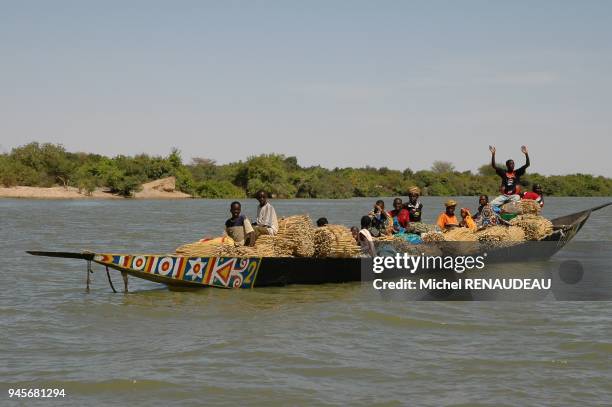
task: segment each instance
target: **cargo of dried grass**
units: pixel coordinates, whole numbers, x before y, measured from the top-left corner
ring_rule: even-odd
[[[315,256],[320,257],[355,257],[360,255],[361,251],[360,247],[354,239],[351,231],[347,227],[340,225],[329,225],[315,229],[315,233],[314,243],[315,249]]]
[[[257,253],[261,257],[288,257],[292,255],[292,251],[285,242],[278,238],[278,236],[268,235],[260,235],[257,239],[253,248]]]
[[[532,215],[520,215],[511,220],[509,223],[513,226],[519,227],[524,231],[525,239],[530,241],[539,240],[549,235],[553,232],[553,226],[551,221],[540,216]]]
[[[224,257],[239,257],[243,258],[248,257],[262,257],[258,251],[253,247],[245,246],[234,246],[232,247],[225,247],[219,256]]]
[[[500,225],[487,228],[475,233],[481,245],[481,250],[493,250],[513,246],[519,244],[525,240],[525,236],[523,230],[519,228],[511,226],[509,227]]]
[[[475,233],[475,237],[480,241],[501,241],[506,240],[507,234],[506,229],[508,228],[505,226],[501,226],[497,225],[499,226],[494,226],[483,229]]]
[[[506,228],[507,236],[507,240],[510,241],[516,241],[521,242],[526,240],[526,238],[525,233],[523,229],[517,226],[510,226]]]
[[[519,202],[520,214],[528,214],[539,215],[541,211],[541,208],[539,203],[534,200],[533,200],[526,199]]]
[[[313,256],[315,251],[314,242],[314,229],[309,215],[294,215],[279,220],[279,229],[276,237],[275,248],[278,248],[282,251],[288,251],[293,255],[299,257],[309,257]]]
[[[178,255],[190,257],[216,257],[221,256],[223,252],[235,246],[235,242],[230,237],[225,237],[221,238],[217,238],[210,240],[193,242],[180,246],[174,251]]]
[[[445,254],[454,255],[466,255],[475,253],[479,250],[479,246],[477,242],[477,239],[473,231],[467,228],[461,227],[456,227],[442,234],[445,241],[437,244],[437,245]]]
[[[332,250],[333,243],[335,242],[335,235],[331,232],[327,226],[323,227],[319,227],[315,230],[314,235],[314,246],[315,250],[314,255],[316,257],[330,257]]]

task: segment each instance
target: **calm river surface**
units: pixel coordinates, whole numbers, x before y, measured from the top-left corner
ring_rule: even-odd
[[[0,199],[0,273],[2,288],[0,292],[0,405],[28,405],[33,402],[8,399],[7,388],[64,388],[67,396],[57,405],[195,405],[223,403],[233,405],[373,404],[390,405],[612,405],[612,302],[574,302],[549,300],[534,302],[438,302],[384,301],[361,283],[234,290],[207,289],[194,292],[170,292],[163,286],[132,278],[130,282],[131,294],[112,294],[100,265],[96,266],[91,293],[84,293],[85,265],[84,261],[28,256],[23,251],[30,249],[78,251],[84,249],[111,252],[170,252],[180,244],[221,232],[229,200],[141,201],[45,201]],[[324,215],[333,223],[354,225],[371,206],[373,199],[272,201],[280,215],[308,212],[313,219]],[[596,211],[575,240],[612,242],[612,208]],[[544,215],[550,218],[595,206],[611,198],[547,198]],[[442,206],[443,198],[425,198],[425,219],[432,222]],[[243,211],[253,217],[256,203],[252,200],[243,202]],[[476,207],[476,198],[458,198],[461,206]],[[113,272],[115,284],[120,287],[120,276]]]

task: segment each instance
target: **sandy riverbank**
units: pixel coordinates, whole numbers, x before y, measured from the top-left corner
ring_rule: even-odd
[[[15,187],[0,187],[0,198],[48,199],[125,199],[124,197],[110,193],[104,189],[98,188],[89,195],[81,192],[75,187],[65,187],[57,186],[48,188],[40,187],[17,186]],[[174,176],[150,182],[142,185],[142,189],[134,194],[134,198],[139,199],[180,199],[191,198],[191,195],[176,190]]]

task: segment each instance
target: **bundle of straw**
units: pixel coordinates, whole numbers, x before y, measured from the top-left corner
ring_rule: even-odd
[[[235,246],[231,247],[224,247],[220,255],[222,257],[261,257],[257,251],[254,247],[244,246]]]
[[[314,235],[314,246],[315,250],[314,257],[330,257],[335,240],[335,236],[327,226],[323,227],[319,227],[315,230]]]
[[[315,251],[314,242],[314,228],[308,215],[295,215],[279,220],[279,230],[276,236],[278,241],[275,246],[281,248],[282,251],[289,251],[292,255],[300,257],[309,257],[313,256]]]
[[[481,250],[492,250],[516,245],[525,240],[525,236],[523,230],[519,228],[511,226],[512,227],[502,226],[493,226],[477,232],[475,233],[481,245]]]
[[[291,251],[283,241],[276,236],[270,235],[260,235],[255,243],[254,248],[257,253],[260,257],[289,257],[293,254]]]
[[[360,247],[355,240],[350,229],[342,225],[329,225],[325,227],[334,237],[331,243],[331,250],[329,253],[329,257],[355,257],[360,255],[361,251]]]
[[[521,214],[525,214],[540,215],[541,209],[539,203],[533,200],[526,199],[520,201],[519,204],[520,211],[518,212]]]
[[[510,241],[514,241],[521,242],[526,240],[525,233],[523,229],[519,227],[515,226],[510,226],[506,228],[507,236],[507,240]]]
[[[216,257],[221,256],[224,251],[234,247],[235,245],[234,240],[226,236],[208,240],[198,241],[180,246],[174,251],[178,255],[193,257]]]
[[[481,242],[486,241],[501,241],[506,240],[507,234],[505,226],[492,226],[479,231],[475,233],[475,237]]]
[[[439,248],[446,254],[455,255],[465,255],[474,253],[479,250],[479,245],[476,243],[477,239],[473,231],[467,228],[461,227],[457,227],[443,233],[443,237],[445,241],[438,244]]]
[[[540,216],[532,215],[526,214],[528,215],[520,215],[511,220],[509,224],[522,228],[526,239],[531,241],[536,240],[540,240],[553,232],[553,224],[547,219]]]

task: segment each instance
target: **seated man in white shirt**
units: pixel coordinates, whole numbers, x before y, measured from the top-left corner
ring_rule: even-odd
[[[257,208],[257,213],[256,222],[253,224],[256,237],[263,234],[274,235],[278,232],[278,222],[276,213],[274,208],[267,200],[267,194],[263,191],[258,191],[255,198],[258,200],[259,204]]]

